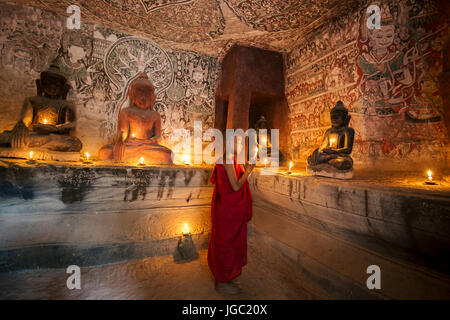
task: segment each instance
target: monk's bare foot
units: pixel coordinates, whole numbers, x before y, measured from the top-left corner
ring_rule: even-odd
[[[216,282],[216,290],[220,293],[226,295],[236,295],[240,293],[241,293],[241,289],[237,283],[233,283],[232,281],[228,282]]]

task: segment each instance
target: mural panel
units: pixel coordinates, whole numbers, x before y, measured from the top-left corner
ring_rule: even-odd
[[[35,81],[41,71],[46,69],[52,60],[56,58],[59,66],[68,78],[72,88],[67,98],[76,103],[78,117],[76,135],[82,140],[85,151],[95,154],[101,145],[111,141],[116,130],[118,112],[129,103],[124,95],[130,83],[139,72],[145,71],[156,87],[157,97],[155,108],[162,116],[163,144],[170,146],[169,137],[175,128],[193,128],[193,120],[202,120],[205,131],[213,125],[214,92],[216,77],[216,59],[189,51],[164,49],[154,42],[94,24],[84,23],[81,30],[70,31],[65,28],[65,18],[40,10],[0,2],[1,18],[0,48],[2,55],[0,70],[0,111],[11,116],[2,118],[0,122],[0,131],[12,129],[19,116],[24,98],[36,94]]]
[[[323,28],[309,41],[297,45],[285,59],[288,70],[286,92],[291,109],[292,137],[298,159],[304,161],[321,139],[322,131],[330,125],[328,111],[340,99],[349,108],[352,119],[351,124],[356,130],[354,158],[361,163],[370,164],[385,159],[401,162],[447,161],[449,150],[448,139],[445,135],[442,114],[442,105],[437,78],[442,69],[442,46],[448,34],[448,25],[431,2],[395,0],[378,3],[381,9],[381,29],[368,30],[366,23],[368,16],[364,5],[358,13],[348,15]]]

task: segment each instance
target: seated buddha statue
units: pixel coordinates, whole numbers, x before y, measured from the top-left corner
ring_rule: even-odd
[[[143,156],[145,163],[150,164],[168,164],[172,163],[172,151],[168,148],[159,144],[161,137],[161,115],[156,111],[152,109],[156,99],[155,88],[145,73],[141,73],[136,79],[131,82],[127,95],[129,98],[129,107],[123,109],[119,112],[117,133],[113,143],[100,148],[98,156],[100,160],[108,160],[128,162],[132,162],[139,161]]]
[[[52,63],[47,71],[43,71],[40,75],[40,79],[36,79],[37,92],[37,96],[31,97],[25,99],[19,120],[12,131],[5,131],[0,134],[0,146],[16,149],[29,149],[45,151],[74,152],[79,152],[82,147],[81,141],[77,138],[69,134],[75,127],[75,113],[73,104],[66,100],[67,93],[70,87],[65,76],[59,69],[56,63]]]
[[[308,171],[315,171],[318,169],[327,170],[327,167],[335,171],[350,171],[353,167],[353,161],[349,154],[351,154],[354,140],[354,129],[349,127],[349,122],[351,118],[348,114],[348,110],[341,101],[338,101],[335,106],[331,109],[330,114],[332,127],[326,130],[321,146],[312,153],[308,158]]]

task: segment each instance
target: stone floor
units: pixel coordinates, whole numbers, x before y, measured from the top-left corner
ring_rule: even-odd
[[[0,299],[170,299],[192,299],[196,300],[237,299],[311,299],[320,298],[317,294],[301,285],[302,280],[282,257],[267,259],[258,253],[258,248],[249,249],[248,263],[239,279],[243,292],[237,296],[223,296],[215,291],[213,279],[207,264],[207,250],[201,250],[199,259],[183,264],[174,264],[172,256],[160,257],[132,261],[101,266],[81,268],[81,290],[69,290],[66,286],[66,281],[69,276],[64,269],[52,269],[0,274]],[[249,246],[258,246],[255,242]]]

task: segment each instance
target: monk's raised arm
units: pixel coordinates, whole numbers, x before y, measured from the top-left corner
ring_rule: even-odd
[[[234,192],[235,192],[239,191],[243,184],[244,184],[251,172],[254,167],[254,165],[250,166],[248,170],[247,167],[240,179],[237,179],[235,169],[233,164],[223,164],[224,167],[229,181],[232,188]]]

